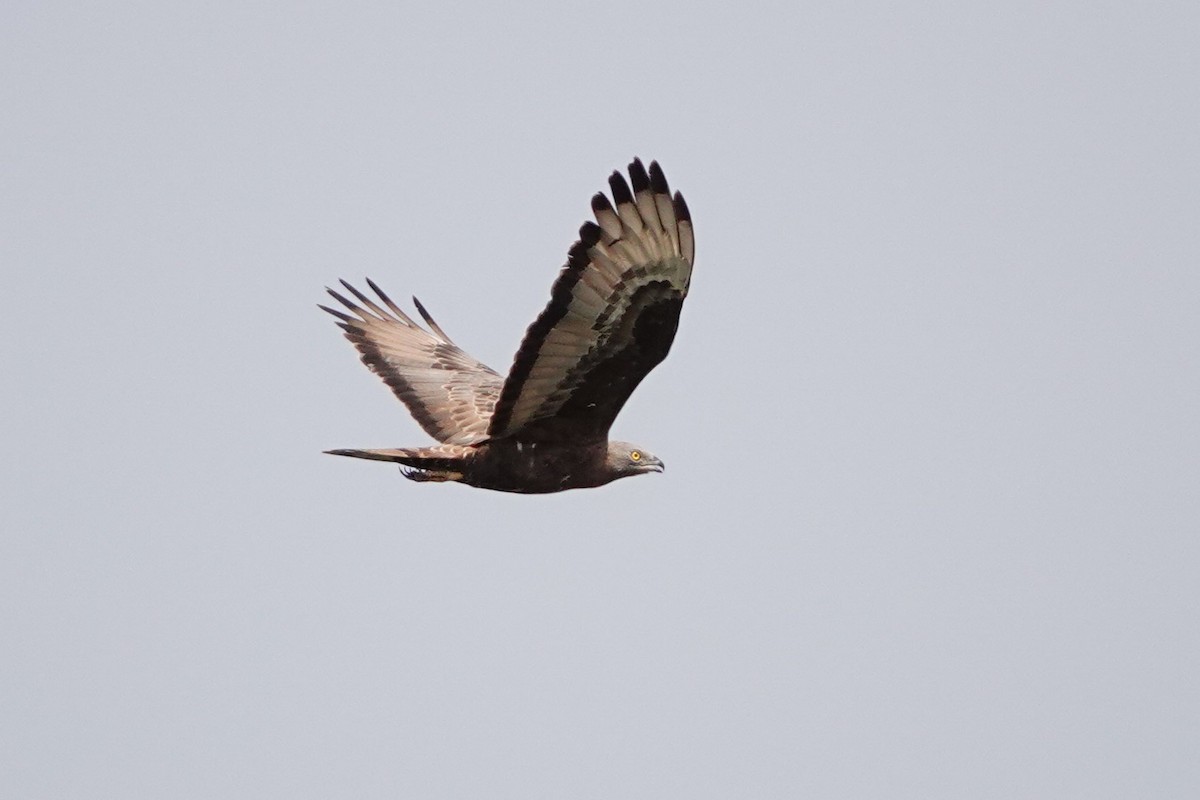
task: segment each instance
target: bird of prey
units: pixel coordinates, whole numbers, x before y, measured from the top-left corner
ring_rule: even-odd
[[[549,304],[527,330],[506,378],[458,348],[414,296],[413,301],[428,329],[417,324],[368,278],[375,299],[343,280],[342,284],[354,299],[327,288],[346,311],[320,306],[335,317],[365,364],[388,385],[422,427],[441,444],[431,447],[329,450],[331,454],[399,463],[404,476],[415,481],[455,481],[486,489],[522,493],[545,493],[604,485],[616,479],[664,470],[662,461],[638,445],[608,439],[609,430],[622,406],[649,371],[666,357],[676,333],[681,307],[688,291],[694,256],[694,235],[688,208],[679,192],[672,195],[660,166],[654,161],[647,170],[637,158],[628,166],[629,182],[617,171],[608,179],[613,200],[598,192],[591,203],[595,221],[585,222],[552,289]]]

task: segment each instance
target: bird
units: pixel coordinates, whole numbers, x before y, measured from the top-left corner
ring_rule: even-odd
[[[691,216],[681,193],[672,194],[660,165],[652,160],[648,170],[637,157],[628,166],[629,181],[617,170],[607,179],[612,201],[601,191],[590,201],[594,219],[584,222],[552,289],[548,305],[527,329],[506,378],[465,352],[446,334],[414,295],[413,302],[426,327],[419,325],[369,278],[365,280],[374,298],[342,279],[340,284],[351,297],[325,287],[342,308],[319,307],[333,316],[367,367],[381,378],[438,445],[379,449],[333,449],[328,454],[397,463],[404,477],[416,482],[456,482],[483,489],[526,494],[540,494],[602,486],[618,479],[665,471],[662,460],[638,445],[609,439],[609,431],[624,404],[645,376],[669,354],[690,284],[695,248]]]

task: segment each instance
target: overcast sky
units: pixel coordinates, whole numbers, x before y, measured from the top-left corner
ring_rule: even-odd
[[[1194,3],[461,4],[15,3],[0,12],[0,261],[3,268],[0,559],[0,795],[16,798],[1197,798],[1200,788],[1200,11]],[[393,466],[322,456],[324,448],[422,445],[431,442],[315,306],[338,278],[374,277],[397,301],[416,293],[461,346],[502,372],[543,303],[595,192],[634,156],[658,160],[693,210],[699,256],[672,356],[637,390],[612,432],[662,456],[668,471],[591,490],[532,498],[405,481]]]

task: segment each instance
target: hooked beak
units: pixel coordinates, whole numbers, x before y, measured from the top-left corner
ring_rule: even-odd
[[[649,462],[647,465],[648,470],[654,472],[663,473],[665,470],[665,464],[659,459],[655,458],[654,460]]]

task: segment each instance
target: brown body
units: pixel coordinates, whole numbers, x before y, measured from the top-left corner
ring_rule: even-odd
[[[330,292],[350,313],[328,308],[362,356],[362,361],[388,384],[426,431],[443,443],[432,447],[327,451],[334,454],[400,463],[406,477],[416,481],[453,481],[491,490],[535,494],[600,486],[622,477],[662,471],[662,462],[637,446],[608,440],[608,432],[618,412],[645,375],[669,354],[690,280],[695,248],[690,215],[680,194],[671,195],[661,169],[653,162],[648,173],[637,159],[629,167],[631,187],[618,172],[609,179],[613,202],[600,193],[591,200],[596,221],[585,223],[552,290],[550,303],[527,331],[506,379],[459,348],[413,298],[429,329],[421,328],[369,279],[378,301],[342,281],[355,300]]]
[[[475,448],[470,458],[472,462],[463,481],[476,487],[510,492],[531,493],[549,493],[569,489],[597,487],[617,478],[607,470],[607,442],[602,442],[581,446],[569,446],[500,440],[483,444]]]

